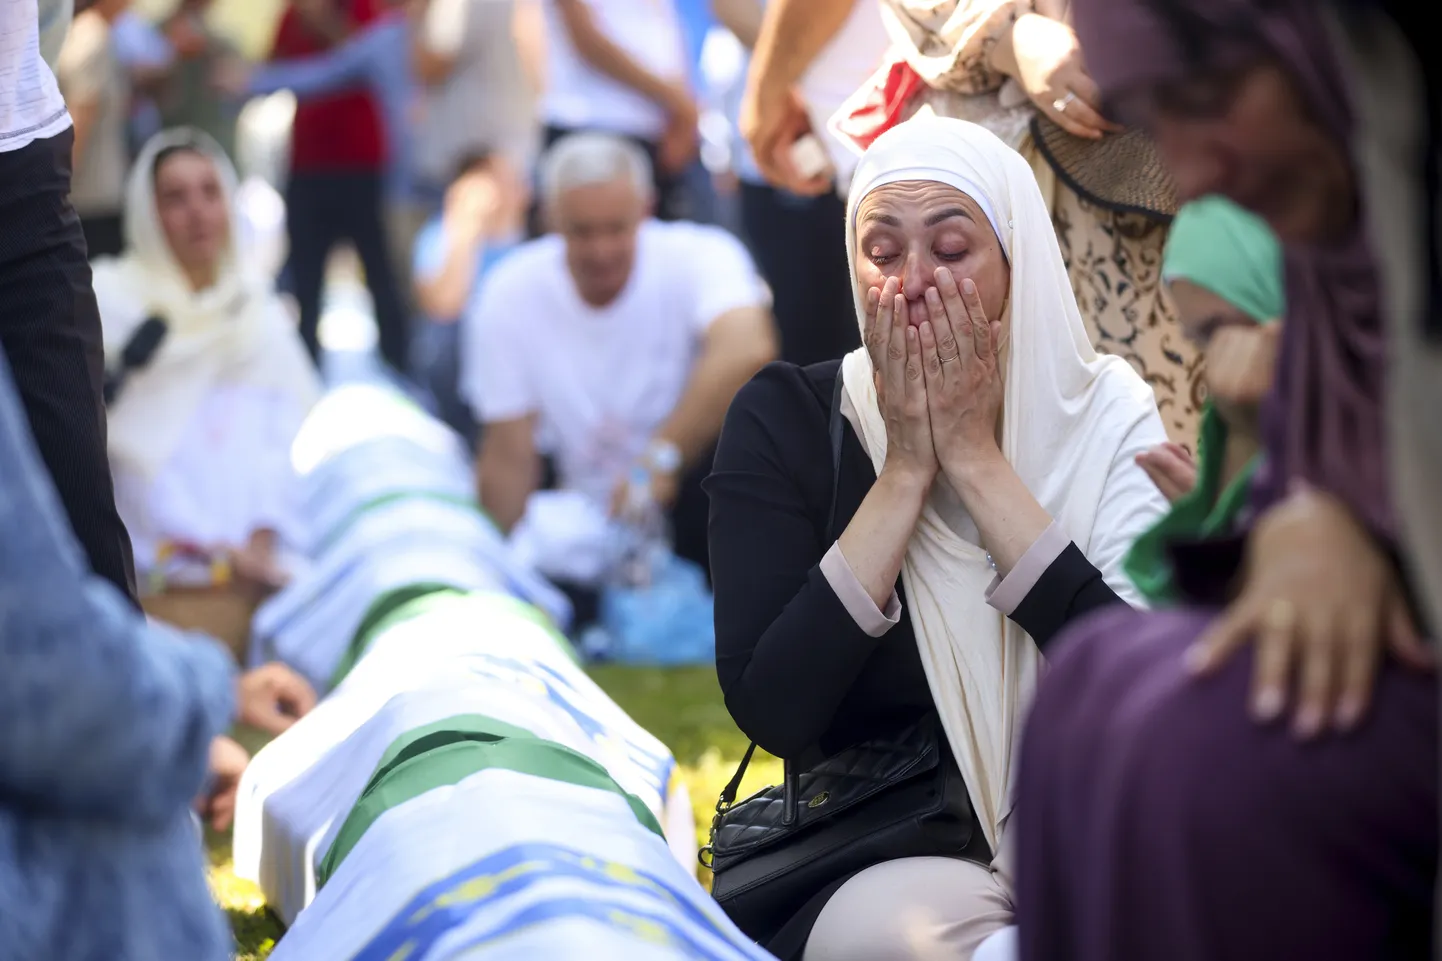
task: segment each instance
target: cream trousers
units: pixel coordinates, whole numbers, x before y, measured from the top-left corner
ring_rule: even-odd
[[[859,873],[838,890],[822,909],[808,941],[802,961],[969,961],[985,939],[1014,923],[1011,875],[1003,861],[1008,860],[1006,847],[990,868],[968,861],[938,857],[908,858],[882,863]]]

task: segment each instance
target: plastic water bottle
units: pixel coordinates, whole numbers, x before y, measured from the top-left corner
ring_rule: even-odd
[[[631,588],[646,588],[652,584],[671,549],[666,517],[652,495],[649,473],[641,467],[632,472],[623,514],[626,529],[622,541],[622,550],[616,576],[616,586]]]

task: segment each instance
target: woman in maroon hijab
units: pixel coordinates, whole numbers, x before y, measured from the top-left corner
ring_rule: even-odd
[[[1266,464],[1254,484],[1252,509],[1233,539],[1173,546],[1178,580],[1194,606],[1167,612],[1110,611],[1078,627],[1041,688],[1024,750],[1014,822],[1022,961],[1350,961],[1430,958],[1437,851],[1437,703],[1426,651],[1396,556],[1396,530],[1387,481],[1382,407],[1386,362],[1378,277],[1367,241],[1348,143],[1351,111],[1316,3],[1294,0],[1075,0],[1075,23],[1089,67],[1116,118],[1151,130],[1187,198],[1219,192],[1263,215],[1286,244],[1287,309],[1275,391],[1266,411]]]

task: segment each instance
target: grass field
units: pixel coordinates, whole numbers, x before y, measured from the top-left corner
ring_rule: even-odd
[[[603,666],[590,671],[595,679],[637,722],[660,738],[673,752],[682,771],[695,807],[699,838],[708,830],[717,794],[734,771],[748,743],[734,726],[723,704],[713,670],[709,667],[668,670]],[[231,870],[229,836],[212,834],[208,839],[211,863],[210,879],[213,891],[229,917],[239,945],[238,961],[258,961],[267,957],[282,931],[266,910],[258,888],[237,878]],[[780,763],[769,757],[754,762],[742,794],[781,779]],[[263,738],[244,734],[239,739],[254,751],[264,743]]]

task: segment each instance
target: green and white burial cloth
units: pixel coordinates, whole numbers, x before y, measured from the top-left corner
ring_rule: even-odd
[[[441,739],[472,731],[461,740],[479,738],[467,725],[503,725],[507,737],[529,736],[548,757],[562,749],[594,764],[627,800],[632,822],[663,826],[673,868],[690,878],[694,868],[695,826],[689,798],[668,749],[633,721],[579,668],[568,644],[537,610],[506,595],[441,592],[405,602],[376,624],[341,659],[355,665],[314,711],[255,756],[240,787],[234,842],[236,873],[259,883],[272,909],[289,924],[314,897],[327,863],[334,869],[336,840],[389,752],[415,731],[442,731]],[[478,824],[471,830],[486,835],[494,827]]]
[[[240,786],[234,838],[235,871],[259,883],[272,910],[291,927],[271,957],[276,961],[472,961],[580,959],[759,961],[768,957],[734,927],[694,879],[695,822],[670,751],[633,721],[586,676],[554,624],[565,615],[564,598],[511,559],[498,533],[471,500],[469,468],[454,435],[388,387],[352,386],[329,394],[303,428],[293,453],[306,482],[311,566],[258,613],[252,659],[285,659],[329,693],[315,710],[255,756]]]
[[[376,440],[401,438],[446,461],[465,464],[468,459],[464,444],[456,433],[422,409],[394,387],[378,383],[353,383],[329,391],[311,411],[292,446],[292,460],[301,475],[309,475],[341,453]]]
[[[324,459],[313,464],[301,483],[310,535],[309,559],[286,588],[261,607],[254,620],[249,660],[252,666],[278,659],[298,669],[321,692],[327,691],[342,654],[371,621],[384,614],[383,599],[442,588],[509,593],[538,606],[560,624],[569,620],[569,605],[564,596],[540,576],[514,560],[500,532],[475,504],[468,466],[456,450],[440,449],[435,437],[425,440],[434,424],[400,398],[365,393],[358,399],[400,412],[378,423],[410,432],[361,437],[349,447],[329,449]],[[324,423],[338,418],[329,407],[313,417]]]
[[[580,766],[538,751],[530,761],[484,767],[454,783],[415,793],[405,787],[396,793],[410,797],[375,817],[274,952],[272,961],[462,961],[679,961],[761,961],[770,957],[736,929],[695,881],[674,860],[657,834],[636,815],[635,801],[616,787],[579,782]]]

